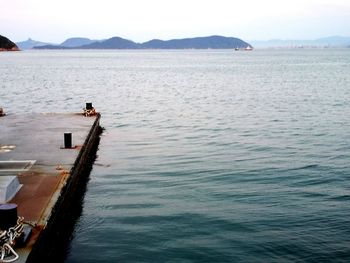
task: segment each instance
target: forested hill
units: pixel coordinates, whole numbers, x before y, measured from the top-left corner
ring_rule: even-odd
[[[18,51],[19,49],[16,44],[7,38],[3,36],[0,35],[0,51]]]

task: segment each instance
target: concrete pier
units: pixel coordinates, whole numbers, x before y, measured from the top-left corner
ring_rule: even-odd
[[[2,196],[9,196],[9,200],[2,200],[0,203],[16,203],[18,207],[18,215],[37,225],[32,228],[32,234],[27,244],[21,248],[15,248],[20,257],[16,262],[45,262],[41,260],[50,258],[50,247],[53,243],[48,241],[52,239],[51,234],[60,229],[65,214],[69,209],[69,204],[81,180],[86,180],[86,170],[91,164],[91,158],[95,155],[101,129],[99,125],[100,115],[86,117],[82,114],[53,114],[6,115],[0,118],[0,177],[4,178],[0,183],[4,182],[0,190],[6,188],[6,184],[14,178],[19,180],[19,186],[13,186],[15,193],[13,198],[10,193]],[[71,147],[64,148],[64,133],[72,133]]]

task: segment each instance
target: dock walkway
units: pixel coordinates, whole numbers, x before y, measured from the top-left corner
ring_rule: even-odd
[[[25,247],[15,249],[21,257],[15,262],[26,262],[34,260],[27,260],[33,249],[42,238],[42,233],[48,226],[50,220],[54,221],[62,208],[59,204],[64,203],[63,200],[69,191],[75,191],[69,188],[69,184],[79,180],[80,173],[84,169],[85,163],[92,151],[100,132],[99,120],[101,116],[85,117],[81,114],[34,114],[14,115],[10,114],[0,118],[0,178],[15,179],[19,181],[19,190],[14,197],[10,196],[10,200],[2,200],[0,203],[15,203],[18,207],[18,215],[29,221],[38,224],[33,230],[29,241]],[[72,134],[72,148],[64,148],[64,136],[67,132]],[[1,183],[6,184],[9,180],[0,180],[0,192],[5,190],[6,186],[1,187]]]

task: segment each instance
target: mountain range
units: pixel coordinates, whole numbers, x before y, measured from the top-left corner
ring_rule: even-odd
[[[154,39],[143,43],[137,43],[133,41],[119,37],[114,37],[104,40],[93,40],[86,38],[71,38],[66,40],[60,44],[55,44],[45,43],[37,41],[37,45],[34,40],[29,39],[25,41],[17,43],[21,49],[28,49],[32,48],[37,49],[222,49],[229,48],[231,49],[238,48],[242,49],[248,47],[252,47],[250,44],[238,38],[218,36],[210,36],[206,37],[200,37],[179,39],[165,40]]]
[[[87,38],[78,37],[70,38],[59,44],[47,43],[30,39],[21,42],[17,42],[17,46],[21,49],[94,49],[187,49],[196,48],[200,49],[215,48],[229,49],[234,48],[245,48],[248,46],[256,48],[280,48],[321,47],[350,47],[350,37],[337,36],[333,36],[311,40],[289,40],[275,39],[264,41],[256,40],[252,40],[248,43],[240,39],[220,36],[211,36],[209,37],[202,37],[166,40],[155,39],[142,43],[138,43],[118,37],[114,37],[102,40],[94,40]]]

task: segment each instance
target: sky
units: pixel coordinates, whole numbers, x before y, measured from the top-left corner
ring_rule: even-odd
[[[71,37],[86,37],[92,39],[103,39],[118,36],[138,42],[142,42],[156,38],[165,40],[170,39],[200,36],[219,35],[240,38],[244,40],[295,39],[313,39],[335,35],[350,36],[350,0],[215,0],[90,0],[0,0],[0,34],[5,36],[16,42],[30,38],[41,41],[53,43],[60,43]]]

